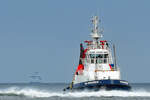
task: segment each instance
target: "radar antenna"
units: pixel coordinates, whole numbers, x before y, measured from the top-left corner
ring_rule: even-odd
[[[100,21],[99,20],[98,16],[93,16],[92,21],[93,27],[91,36],[93,39],[93,46],[94,48],[98,48],[99,41],[97,40],[102,37],[102,35],[103,29],[100,29],[100,31],[98,26]]]
[[[100,21],[98,17],[99,16],[93,16],[92,21],[93,27],[91,37],[95,40],[97,40],[102,37],[102,35],[103,29],[99,30],[99,29],[98,25]]]

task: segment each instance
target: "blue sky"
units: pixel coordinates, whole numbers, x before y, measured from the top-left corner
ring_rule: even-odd
[[[150,41],[149,37],[150,37],[150,0],[83,0],[18,0],[1,0],[0,3],[0,70],[0,82],[29,82],[29,76],[34,72],[38,71],[42,77],[44,82],[67,82],[71,81],[74,71],[78,64],[79,52],[79,45],[82,41],[92,39],[89,37],[90,31],[90,18],[95,14],[101,17],[102,21],[102,25],[104,28],[103,39],[110,40],[116,44],[117,51],[117,55],[118,63],[121,69],[122,79],[128,80],[130,82],[150,82],[149,73],[150,68],[149,64],[150,52],[150,47],[149,45]]]

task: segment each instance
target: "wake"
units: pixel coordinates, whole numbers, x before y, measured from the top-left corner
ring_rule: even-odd
[[[65,92],[67,93],[61,92],[54,92],[50,91],[42,90],[27,88],[19,89],[15,87],[10,88],[1,90],[0,91],[0,96],[21,96],[36,97],[66,97],[71,98],[75,97],[73,98],[89,97],[150,97],[150,92],[142,90],[130,91],[131,92],[125,91],[103,91],[105,90],[94,92],[90,92],[86,91],[80,92]]]

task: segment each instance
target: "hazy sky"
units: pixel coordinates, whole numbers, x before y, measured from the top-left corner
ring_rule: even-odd
[[[118,63],[121,69],[122,79],[128,80],[130,82],[150,82],[150,44],[150,0],[1,0],[0,3],[0,82],[30,82],[29,76],[34,72],[38,71],[42,77],[44,82],[71,82],[73,74],[78,64],[79,56],[79,45],[81,41],[92,39],[89,37],[90,31],[90,20],[91,16],[96,15],[100,16],[102,20],[102,25],[104,28],[103,39],[110,40],[116,44],[117,51],[117,55]]]

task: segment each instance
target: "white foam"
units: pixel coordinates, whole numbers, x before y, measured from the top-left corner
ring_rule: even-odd
[[[119,97],[150,97],[150,92],[142,90],[143,91],[139,90],[141,91],[129,91],[131,92],[123,91],[106,91],[102,90],[104,91],[90,92],[86,91],[80,92],[66,92],[68,93],[60,92],[55,92],[42,90],[38,90],[29,88],[19,89],[14,87],[12,88],[1,90],[0,89],[0,94],[6,95],[8,94],[23,95],[31,97],[52,97],[56,96],[61,97],[76,97],[74,98],[83,97],[110,97],[114,96]]]

